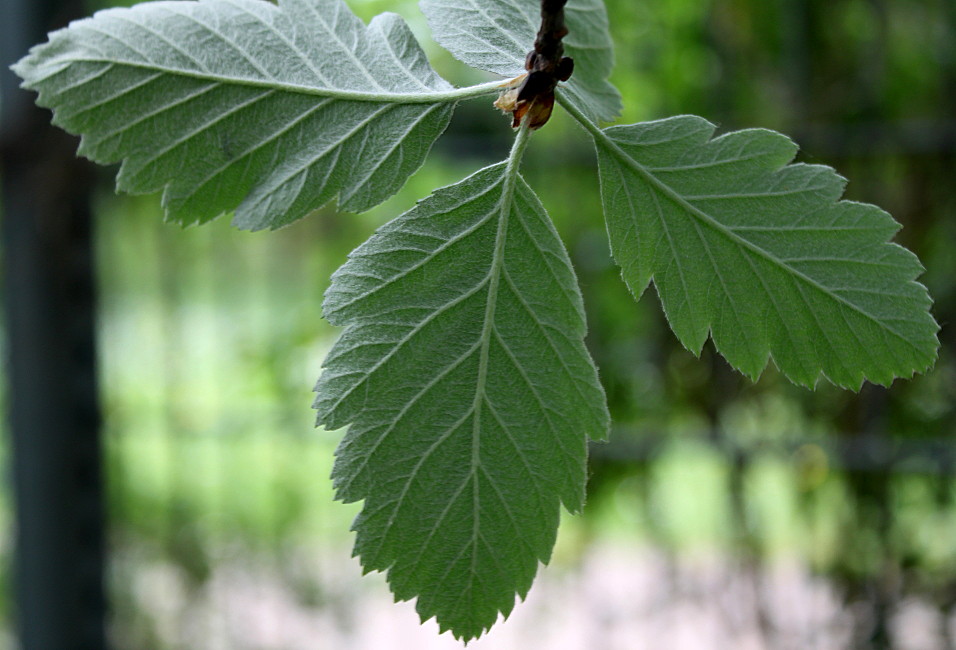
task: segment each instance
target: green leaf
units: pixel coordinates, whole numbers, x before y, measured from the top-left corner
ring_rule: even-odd
[[[541,21],[539,0],[420,0],[419,4],[429,23],[436,41],[464,63],[510,78],[523,73],[526,54],[531,50]],[[619,93],[607,80],[614,63],[613,44],[610,37],[607,14],[602,0],[570,0],[565,8],[566,22],[569,32],[564,41],[566,54],[574,59],[575,69],[570,82],[560,85],[560,90],[594,121],[613,121],[621,112],[621,99]]]
[[[365,502],[353,526],[357,533],[355,549],[365,569],[385,571],[397,600],[416,598],[422,620],[435,616],[441,628],[465,639],[475,638],[514,607],[515,594],[525,597],[540,562],[548,562],[555,539],[560,505],[577,512],[584,503],[587,438],[604,439],[610,422],[596,371],[582,341],[586,330],[581,299],[569,259],[540,202],[510,164],[502,163],[484,169],[457,184],[439,190],[384,227],[351,254],[348,262],[335,274],[323,306],[329,322],[347,326],[326,360],[317,388],[318,422],[330,429],[352,424],[338,450],[333,477],[339,500]]]
[[[201,0],[197,2],[154,2],[103,11],[51,34],[49,42],[34,48],[12,69],[25,80],[24,87],[40,91],[39,104],[55,109],[54,123],[83,137],[79,153],[101,164],[124,161],[117,179],[117,189],[137,194],[161,190],[168,219],[182,222],[205,221],[235,209],[238,226],[253,229],[281,226],[302,217],[338,195],[342,209],[362,212],[391,196],[422,163],[434,140],[445,129],[457,98],[462,95],[434,73],[405,23],[393,14],[378,15],[367,28],[340,0],[283,0],[277,5],[259,0]]]
[[[915,255],[888,241],[900,227],[889,215],[875,206],[839,200],[846,182],[829,167],[790,163],[798,148],[785,136],[763,129],[742,130],[711,139],[715,126],[699,117],[683,116],[658,121],[599,130],[590,124],[599,155],[601,188],[612,251],[634,296],[640,296],[652,279],[672,328],[684,345],[698,354],[709,333],[719,351],[734,366],[751,377],[759,376],[770,357],[793,382],[813,386],[821,374],[837,385],[858,389],[865,379],[887,386],[897,377],[928,369],[936,358],[938,326],[929,313],[931,301],[925,288],[914,280],[923,270]]]

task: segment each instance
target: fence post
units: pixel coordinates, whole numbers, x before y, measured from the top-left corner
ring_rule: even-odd
[[[78,15],[84,3],[73,0],[4,0],[4,18],[0,23],[0,175],[2,179],[2,270],[6,336],[8,422],[11,434],[15,519],[14,597],[18,640],[22,650],[72,649],[93,650],[106,647],[104,587],[104,519],[101,434],[96,365],[94,302],[95,289],[90,190],[93,178],[89,163],[75,159],[76,140],[50,126],[50,112],[33,107],[34,95],[18,89],[18,81],[7,68],[33,44],[44,40],[47,31]]]

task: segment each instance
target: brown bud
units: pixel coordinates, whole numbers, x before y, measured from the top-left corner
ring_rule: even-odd
[[[556,74],[557,79],[563,82],[568,80],[573,73],[574,65],[573,59],[569,57],[563,57],[560,61],[557,67]]]
[[[524,103],[520,103],[514,114],[513,127],[519,126],[522,118],[527,116],[528,124],[529,129],[533,130],[542,126],[547,123],[552,113],[555,98],[553,93],[543,95],[539,96],[530,102]]]

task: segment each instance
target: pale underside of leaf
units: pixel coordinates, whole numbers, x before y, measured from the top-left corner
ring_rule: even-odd
[[[420,165],[449,120],[455,102],[447,100],[452,87],[435,74],[404,21],[392,14],[382,14],[366,26],[339,0],[283,0],[277,5],[260,0],[201,0],[197,2],[165,1],[107,10],[51,34],[49,42],[36,47],[13,68],[29,88],[40,91],[39,104],[55,109],[54,123],[82,136],[80,153],[99,163],[123,162],[117,181],[118,189],[133,193],[162,192],[168,219],[182,222],[205,221],[235,209],[237,225],[252,229],[280,226],[302,217],[338,195],[341,208],[362,212],[391,196]]]
[[[759,375],[770,358],[793,382],[813,386],[821,375],[838,385],[857,389],[865,379],[882,384],[927,368],[935,361],[938,327],[929,312],[931,301],[925,288],[914,280],[923,270],[915,255],[888,241],[900,226],[885,212],[871,205],[839,200],[845,183],[830,167],[789,163],[797,148],[787,137],[761,128],[735,132],[711,139],[715,126],[698,117],[682,116],[653,122],[592,131],[599,153],[601,187],[612,251],[632,292],[639,297],[652,279],[672,328],[684,345],[698,354],[709,333],[718,349],[732,365],[753,378]]]
[[[524,72],[525,57],[532,48],[541,21],[539,0],[420,0],[420,7],[425,14],[437,42],[447,49],[458,59],[474,67],[507,77],[514,77]],[[563,41],[566,54],[574,59],[575,70],[570,82],[560,85],[560,91],[594,121],[613,121],[621,111],[621,96],[607,78],[613,66],[613,47],[609,32],[608,20],[603,0],[570,0],[565,8],[566,22],[569,32]]]
[[[441,627],[464,639],[477,637],[528,592],[539,562],[548,561],[557,530],[560,503],[574,512],[582,507],[586,474],[586,440],[604,438],[610,421],[595,368],[583,344],[585,326],[581,299],[567,255],[535,194],[504,162],[440,190],[380,230],[356,251],[334,277],[323,306],[328,320],[347,327],[326,360],[317,388],[318,422],[330,429],[352,424],[336,453],[333,475],[338,499],[365,502],[354,525],[357,535],[355,550],[366,570],[385,570],[397,600],[416,598],[422,620],[435,616]]]

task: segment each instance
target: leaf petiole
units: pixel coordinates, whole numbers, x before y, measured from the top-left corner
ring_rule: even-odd
[[[558,88],[555,94],[557,102],[583,127],[596,138],[601,139],[606,139],[606,137],[601,129],[579,109],[575,106],[574,102],[570,101],[562,90]]]
[[[509,218],[513,205],[515,188],[518,180],[518,169],[529,139],[529,119],[524,119],[519,128],[507,161],[503,182],[502,195],[498,208],[500,213],[490,274],[490,279],[482,332],[478,379],[474,407],[477,414],[480,399],[484,396],[484,391],[487,375],[488,353],[497,301],[499,282],[503,265]],[[474,424],[476,446],[478,438],[479,421],[476,416]],[[473,450],[473,464],[477,454],[477,446]]]

